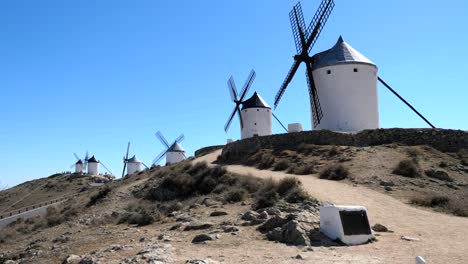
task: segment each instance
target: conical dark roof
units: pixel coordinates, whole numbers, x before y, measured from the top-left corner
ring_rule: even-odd
[[[181,145],[176,142],[175,141],[168,150],[167,152],[185,152],[185,151],[182,147]]]
[[[259,93],[255,92],[252,97],[242,102],[242,110],[248,108],[272,108],[257,94]]]
[[[78,160],[75,164],[79,165],[77,164],[83,164],[82,160],[80,160],[82,159]]]
[[[355,63],[366,64],[375,66],[375,64],[349,45],[349,44],[345,42],[341,36],[340,36],[336,44],[332,48],[314,55],[315,62],[313,65],[313,69],[316,69],[324,67],[329,66],[340,64]]]
[[[88,164],[90,162],[99,163],[98,159],[97,161],[96,158],[95,159],[94,155],[89,159],[88,160]]]
[[[132,158],[128,159],[128,162],[131,163],[141,163],[141,161],[134,155]]]

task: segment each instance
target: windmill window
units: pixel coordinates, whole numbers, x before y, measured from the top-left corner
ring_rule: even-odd
[[[358,69],[356,68],[353,69],[354,72],[358,72]]]
[[[331,70],[327,70],[327,74],[331,74]]]
[[[256,110],[259,111],[259,109]]]
[[[258,123],[254,123],[255,127],[257,124]]]

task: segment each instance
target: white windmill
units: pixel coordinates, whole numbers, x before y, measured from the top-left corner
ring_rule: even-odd
[[[142,170],[142,165],[148,168],[145,164],[136,157],[136,155],[135,155],[131,158],[130,159],[128,158],[130,146],[130,142],[128,142],[126,154],[123,159],[124,165],[122,173],[122,178],[125,174],[125,170],[127,167],[127,175],[134,174],[132,173],[138,172]]]
[[[75,153],[73,153],[74,156],[77,160],[77,162],[76,162],[69,167],[71,168],[75,167],[75,173],[82,173],[86,172],[87,168],[88,158],[88,151],[86,151],[86,155],[85,155],[84,159],[79,158],[79,156]]]
[[[170,145],[159,130],[156,134],[156,136],[166,148],[164,151],[163,151],[154,159],[152,164],[154,165],[160,162],[161,159],[165,156],[166,156],[166,164],[171,164],[179,162],[186,159],[185,151],[180,144],[180,142],[184,139],[184,135],[182,134],[171,144]]]
[[[102,165],[107,171],[110,175],[113,175],[113,173],[100,161],[96,159],[94,155],[92,157],[88,159],[88,167],[87,174],[90,175],[99,175],[99,166]]]
[[[241,139],[257,136],[272,135],[272,115],[287,132],[287,130],[271,110],[271,108],[257,92],[254,92],[251,98],[244,101],[243,100],[256,76],[254,69],[250,73],[248,78],[241,91],[240,95],[238,94],[232,75],[228,81],[228,88],[231,98],[236,105],[224,128],[226,133],[234,117],[237,113],[240,121],[241,133]],[[242,104],[242,108],[238,107]]]

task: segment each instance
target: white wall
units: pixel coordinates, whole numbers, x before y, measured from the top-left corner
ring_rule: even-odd
[[[373,65],[353,63],[354,64],[341,64],[317,69],[313,71],[313,74],[323,114],[322,122],[314,129],[326,129],[336,131],[342,131],[353,132],[365,129],[372,129],[379,128],[378,102],[377,91],[377,73],[378,69]],[[330,75],[326,72],[330,70]],[[353,71],[357,68],[357,72]]]
[[[167,152],[166,155],[166,163],[170,163],[170,164],[179,162],[185,159],[184,153],[182,152]]]
[[[84,170],[84,166],[85,165],[81,164],[77,163],[79,164],[75,164],[75,173],[82,173]]]
[[[267,108],[249,108],[241,110],[243,125],[244,126],[241,130],[241,139],[252,137],[255,135],[261,136],[268,135],[272,135],[272,116],[271,109]]]
[[[98,175],[99,173],[99,163],[92,162],[88,162],[88,174],[91,175]]]
[[[130,163],[127,163],[127,174],[129,175],[134,173],[137,172],[141,171],[141,163],[137,162],[136,163],[132,162],[128,162]]]

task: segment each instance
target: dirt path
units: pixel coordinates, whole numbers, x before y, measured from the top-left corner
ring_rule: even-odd
[[[428,263],[468,263],[468,218],[457,217],[413,207],[386,195],[361,186],[354,187],[345,183],[318,179],[317,177],[311,175],[307,176],[297,176],[302,182],[306,190],[312,195],[320,200],[342,205],[362,205],[368,208],[371,224],[380,223],[391,229],[395,233],[384,233],[378,237],[378,242],[361,246],[336,248],[335,253],[340,254],[365,256],[382,259],[384,263],[414,263],[414,258],[419,255],[423,256]],[[232,172],[245,175],[250,174],[257,177],[280,179],[287,176],[296,176],[281,172],[277,172],[236,165],[231,165],[226,168]],[[199,158],[194,162],[204,160],[211,164],[222,151],[219,150]],[[419,239],[419,241],[402,241],[400,236],[411,236]],[[331,258],[322,263],[328,263],[333,259]],[[346,263],[355,263],[351,261]]]

